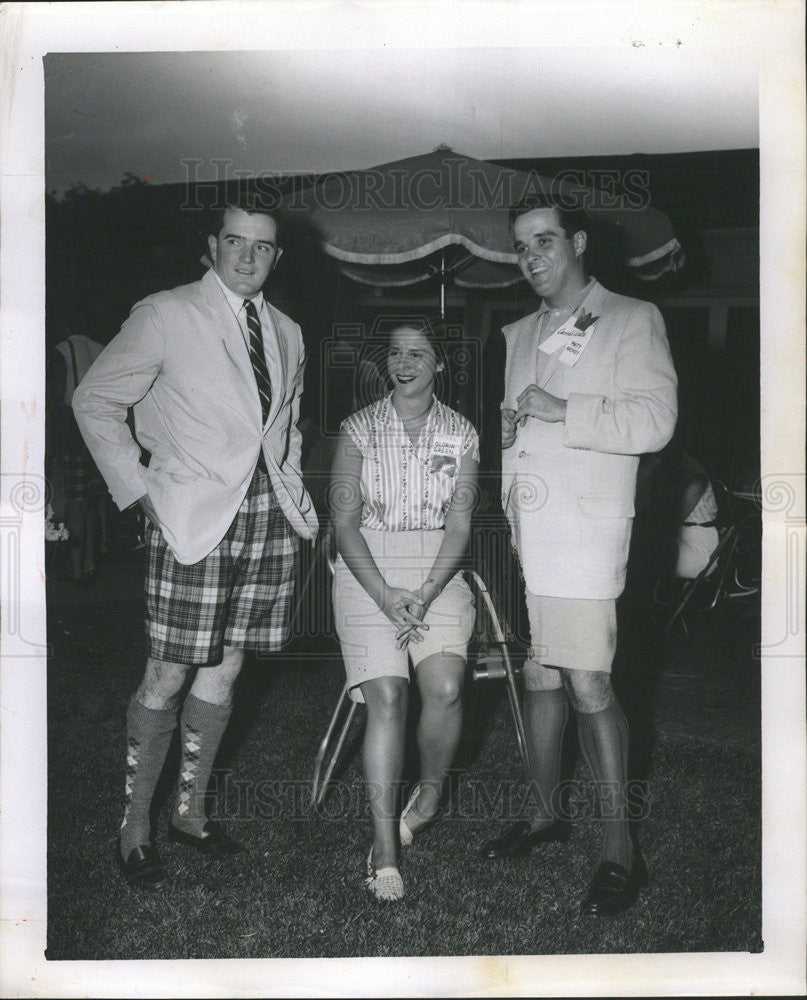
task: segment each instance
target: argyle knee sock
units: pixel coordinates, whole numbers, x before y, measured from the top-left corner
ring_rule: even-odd
[[[615,862],[630,870],[633,859],[633,847],[630,835],[626,794],[629,738],[628,724],[620,705],[616,701],[606,709],[590,714],[577,712],[577,721],[580,746],[596,784],[601,811],[603,830],[602,861]]]
[[[164,764],[177,722],[177,710],[157,710],[144,707],[132,695],[127,712],[127,749],[124,816],[120,830],[121,852],[125,859],[135,846],[150,843],[150,811],[153,795]]]
[[[539,691],[526,690],[524,698],[524,721],[529,749],[530,767],[534,805],[532,824],[536,830],[550,825],[556,818],[557,799],[564,734],[569,716],[569,704],[567,694],[563,688]]]
[[[204,701],[189,693],[185,700],[181,716],[181,760],[176,799],[170,822],[184,832],[200,836],[207,818],[204,799],[217,752],[232,711],[232,705],[218,705]]]

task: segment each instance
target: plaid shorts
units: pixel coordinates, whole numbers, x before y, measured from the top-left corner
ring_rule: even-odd
[[[297,537],[283,514],[267,476],[256,470],[248,491],[225,537],[209,555],[193,565],[179,564],[157,527],[147,525],[146,624],[147,654],[154,659],[190,665],[211,665],[221,662],[224,645],[252,650],[261,656],[277,650],[288,640],[296,569]]]

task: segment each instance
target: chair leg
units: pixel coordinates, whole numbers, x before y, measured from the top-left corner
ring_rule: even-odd
[[[318,809],[323,801],[355,715],[358,703],[349,700],[347,682],[343,688],[334,710],[326,733],[322,741],[316,758],[312,785],[311,806]],[[323,773],[323,766],[345,705],[350,701],[343,723],[330,757]]]
[[[497,612],[485,583],[475,571],[469,569],[468,574],[477,588],[485,606],[492,626],[494,640],[501,650],[507,685],[508,695],[520,752],[528,778],[530,774],[529,764],[528,745],[515,680],[515,676],[504,635]]]
[[[760,588],[758,584],[753,583],[747,584],[740,579],[740,570],[735,560],[734,570],[732,576],[732,580],[731,589],[726,589],[724,595],[728,599],[751,596],[759,593]]]
[[[530,777],[529,747],[526,735],[521,707],[515,682],[515,677],[510,658],[506,645],[502,643],[502,654],[505,667],[508,696],[518,744],[528,781]]]
[[[726,549],[718,575],[716,582],[714,596],[710,604],[706,610],[713,610],[717,605],[725,593],[726,580],[730,569],[733,568],[733,561],[736,554],[738,539],[736,529],[732,528],[726,543]]]
[[[684,587],[681,595],[678,601],[673,608],[668,618],[666,626],[668,632],[675,623],[681,617],[684,610],[695,593],[697,580],[692,580]]]
[[[672,609],[666,626],[669,631],[673,625],[681,616],[684,610],[690,601],[703,584],[708,581],[714,587],[714,593],[709,605],[705,610],[712,610],[720,600],[727,574],[731,566],[737,543],[737,529],[733,525],[723,536],[712,554],[707,564],[697,577],[686,582],[679,599]],[[709,572],[715,567],[714,577],[709,581]]]

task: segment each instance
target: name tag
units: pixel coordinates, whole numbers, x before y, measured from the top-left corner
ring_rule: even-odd
[[[434,437],[430,466],[432,472],[441,471],[452,476],[457,470],[461,453],[462,440],[460,436],[443,435]]]
[[[557,359],[561,363],[569,367],[574,367],[590,341],[595,329],[595,322],[598,317],[594,317],[584,311],[579,317],[571,317],[548,338],[538,348],[546,354],[554,354],[557,350],[561,351]]]

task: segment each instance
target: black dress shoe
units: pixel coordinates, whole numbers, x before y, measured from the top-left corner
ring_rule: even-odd
[[[611,862],[604,862],[598,868],[581,906],[581,915],[608,916],[624,911],[634,904],[638,898],[640,888],[647,885],[649,881],[646,864],[637,850],[630,873],[624,866]]]
[[[120,838],[116,845],[115,860],[126,882],[130,887],[152,891],[159,891],[168,885],[169,880],[156,851],[151,844],[144,844],[136,846],[124,860],[121,850]]]
[[[479,856],[488,859],[507,858],[525,855],[536,845],[557,842],[563,842],[569,839],[570,831],[568,824],[557,821],[532,833],[528,821],[517,821],[500,836],[485,843],[479,850]]]
[[[182,844],[193,848],[204,854],[216,858],[224,858],[238,855],[244,852],[244,847],[226,834],[216,822],[208,820],[202,830],[203,835],[199,837],[184,832],[169,823],[168,830],[168,838],[170,842]]]

